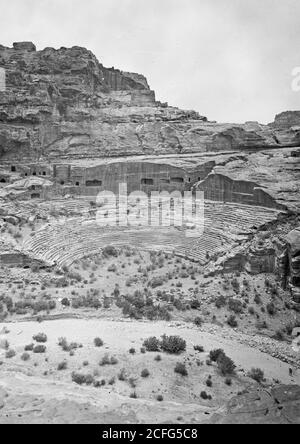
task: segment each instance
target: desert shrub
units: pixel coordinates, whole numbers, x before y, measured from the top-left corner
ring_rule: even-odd
[[[225,356],[225,354],[224,350],[220,349],[215,349],[210,352],[210,360],[213,362],[217,362],[218,360],[221,356]]]
[[[72,300],[72,308],[76,309],[83,308],[91,308],[98,309],[102,307],[102,305],[98,297],[94,295],[89,295],[85,297],[79,297]]]
[[[101,360],[99,364],[100,366],[117,365],[118,363],[118,362],[117,358],[113,357],[110,357],[108,353],[107,352]]]
[[[146,348],[142,347],[140,350],[141,354],[145,354],[146,352]]]
[[[237,328],[238,327],[238,323],[235,316],[233,315],[232,315],[228,318],[227,323],[228,325],[233,328]]]
[[[242,314],[243,312],[243,305],[241,301],[233,298],[230,298],[228,302],[228,307],[230,311],[232,311],[237,314]]]
[[[202,400],[203,399],[205,401],[211,401],[212,398],[210,394],[209,396],[206,392],[201,392],[200,396]]]
[[[33,351],[34,347],[34,344],[29,344],[25,346],[24,349],[25,352],[32,351]]]
[[[184,363],[177,362],[176,366],[174,370],[175,373],[179,374],[184,377],[188,376],[188,372],[186,367]]]
[[[65,307],[70,307],[71,304],[69,299],[67,298],[63,298],[61,302],[61,304]]]
[[[136,352],[135,348],[131,348],[129,351],[129,353],[133,355],[137,353]]]
[[[155,361],[158,362],[162,361],[162,357],[159,355],[158,354],[155,358]]]
[[[210,400],[212,399],[211,395],[208,395],[207,392],[203,391],[202,391],[200,395],[200,397],[204,400]]]
[[[164,283],[164,279],[161,277],[155,277],[150,280],[149,285],[150,286],[154,289],[158,287],[163,285]]]
[[[78,344],[74,342],[72,343],[67,343],[69,342],[65,339],[67,338],[60,338],[59,337],[58,344],[62,349],[62,350],[66,352],[70,352],[70,353],[79,348],[81,347],[83,347]]]
[[[206,382],[207,387],[211,388],[213,385],[213,383],[211,379],[209,377]]]
[[[194,323],[197,327],[201,327],[203,323],[203,319],[201,317],[197,317],[194,319]]]
[[[231,386],[232,384],[232,379],[227,377],[225,380],[225,383],[227,386]]]
[[[256,293],[254,299],[255,304],[260,305],[262,302],[262,300],[259,294]]]
[[[30,360],[30,357],[29,353],[26,352],[21,355],[21,360],[25,362],[29,360]]]
[[[46,334],[42,333],[40,333],[38,334],[34,336],[33,335],[33,340],[39,343],[46,343],[48,339]]]
[[[159,402],[163,402],[164,399],[162,395],[157,395],[156,400]]]
[[[193,299],[190,303],[191,309],[196,310],[198,310],[200,308],[201,304],[197,299]]]
[[[117,266],[115,264],[111,264],[108,268],[108,272],[116,273],[117,271]]]
[[[72,381],[79,385],[84,385],[82,384],[89,385],[93,385],[95,381],[93,376],[90,374],[82,374],[77,372],[73,372],[72,375]]]
[[[235,277],[231,282],[232,287],[237,294],[240,290],[240,284],[239,282]]]
[[[94,339],[94,343],[95,347],[98,347],[99,348],[103,346],[104,344],[103,340],[100,338],[98,337]]]
[[[63,361],[59,363],[57,369],[58,371],[62,371],[67,369],[67,361]]]
[[[110,358],[108,353],[107,352],[101,360],[99,364],[101,366],[105,366],[110,365]]]
[[[167,353],[174,354],[179,354],[185,351],[186,349],[186,341],[180,337],[178,336],[169,336],[164,335],[163,337],[162,335],[162,340],[160,345],[162,350]]]
[[[42,354],[46,352],[46,346],[42,345],[36,345],[33,350],[33,353],[38,354]]]
[[[250,372],[248,374],[249,377],[259,383],[262,383],[264,380],[264,371],[258,368],[252,368]]]
[[[119,381],[126,381],[126,373],[125,369],[123,369],[119,372],[118,377]]]
[[[103,250],[103,256],[107,258],[112,257],[118,257],[118,250],[113,246],[106,246]]]
[[[225,355],[221,355],[218,359],[217,363],[218,365],[218,367],[222,375],[226,376],[227,375],[231,375],[235,373],[235,369],[236,367],[234,363],[230,358]]]
[[[276,313],[276,308],[274,303],[272,302],[268,304],[267,304],[266,308],[268,313],[270,316],[274,316]]]
[[[142,369],[141,376],[143,378],[148,378],[150,375],[150,373],[148,369],[144,369],[143,371]]]
[[[9,351],[8,349],[5,355],[5,356],[7,359],[11,359],[16,356],[16,352],[14,350],[10,349]]]
[[[222,309],[221,308],[226,306],[226,298],[224,296],[220,296],[216,299],[215,304],[218,309]]]
[[[155,352],[160,351],[160,341],[158,338],[154,337],[150,337],[144,341],[143,345],[148,352]]]
[[[255,309],[253,307],[249,307],[248,309],[248,313],[253,316],[254,314],[255,316]]]
[[[138,397],[136,392],[132,392],[130,395],[130,398],[133,399],[137,399]]]
[[[276,341],[280,341],[280,342],[285,340],[285,336],[283,331],[281,330],[277,330],[273,337],[273,339],[278,340]]]

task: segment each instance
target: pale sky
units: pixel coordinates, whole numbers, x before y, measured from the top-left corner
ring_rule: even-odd
[[[292,72],[295,67],[300,67],[300,0],[0,0],[0,44],[11,46],[14,41],[33,41],[39,50],[50,46],[57,48],[61,47],[82,46],[92,50],[104,66],[144,74],[159,100],[184,109],[193,109],[213,120],[233,122],[243,122],[249,120],[258,120],[264,123],[271,122],[276,114],[282,111],[300,109],[300,93],[292,90]]]

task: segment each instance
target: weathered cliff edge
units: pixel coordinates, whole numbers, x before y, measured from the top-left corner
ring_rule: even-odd
[[[0,45],[0,67],[5,69],[6,77],[6,90],[0,93],[0,157],[3,162],[7,160],[33,160],[65,158],[79,158],[133,155],[181,153],[198,153],[210,151],[227,151],[300,146],[300,113],[287,113],[277,116],[273,124],[263,125],[253,122],[242,125],[209,123],[206,118],[193,111],[183,111],[156,101],[154,92],[150,90],[146,78],[141,75],[104,67],[90,51],[80,47],[54,49],[50,47],[38,52],[32,42],[14,43],[13,48],[7,48]]]

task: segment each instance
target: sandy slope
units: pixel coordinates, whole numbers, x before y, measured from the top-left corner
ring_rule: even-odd
[[[176,323],[70,319],[66,320],[48,321],[41,324],[33,322],[23,322],[4,325],[11,331],[6,337],[17,353],[17,357],[9,361],[4,359],[4,363],[0,368],[0,387],[9,397],[2,396],[4,406],[0,411],[0,423],[25,422],[73,423],[78,422],[104,423],[149,422],[157,423],[170,422],[206,422],[232,397],[247,385],[245,373],[253,367],[261,367],[269,381],[276,379],[285,384],[300,384],[300,372],[296,371],[293,379],[289,375],[289,365],[255,349],[232,339],[221,329],[213,334],[185,324],[178,325]],[[149,368],[151,376],[148,380],[139,381],[136,389],[139,399],[130,399],[131,388],[124,383],[117,381],[116,385],[99,389],[77,386],[71,382],[70,374],[72,370],[91,372],[98,366],[103,377],[108,378],[115,374],[122,368],[126,368],[128,375],[138,378],[143,368]],[[203,345],[207,353],[212,349],[222,347],[235,362],[238,368],[238,376],[232,388],[225,386],[223,379],[218,376],[211,367],[194,365],[198,357],[205,362],[208,354],[197,354],[192,347],[196,344]],[[187,342],[187,352],[180,357],[163,355],[160,363],[153,361],[156,354],[150,353],[143,355],[138,353],[144,339],[153,335],[160,336],[164,333],[170,335],[181,335]],[[23,363],[19,357],[27,343],[32,342],[32,335],[43,331],[48,336],[47,349],[47,363],[44,355],[33,355],[29,363]],[[77,351],[74,357],[70,357],[60,350],[56,342],[61,335],[72,341],[77,341],[83,344],[83,348]],[[213,402],[202,401],[199,396],[200,391],[206,389],[205,381],[209,374],[213,375],[214,386],[212,392]],[[117,367],[100,368],[97,364],[106,351],[117,357],[119,361]],[[189,378],[182,378],[173,373],[176,362],[185,360],[189,370]],[[68,372],[57,372],[57,364],[66,358],[68,362]],[[94,349],[93,340],[97,335],[104,340],[105,346],[101,349]],[[155,396],[162,392],[165,402],[158,403]],[[136,348],[137,354],[133,356],[127,352],[132,347]],[[89,360],[89,366],[83,369],[81,363],[85,360]],[[48,372],[46,376],[42,376],[44,371]]]

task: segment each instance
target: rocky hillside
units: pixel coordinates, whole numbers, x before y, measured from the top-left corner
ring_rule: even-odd
[[[296,146],[300,146],[300,115],[295,113],[279,116],[273,124],[266,126],[251,122],[243,125],[209,123],[206,118],[193,111],[183,111],[156,101],[154,92],[150,89],[146,79],[141,75],[104,67],[90,51],[79,47],[54,49],[50,47],[38,52],[33,42],[14,43],[13,48],[7,48],[0,45],[0,66],[6,70],[6,91],[0,93],[0,154],[2,161],[19,160],[35,160],[62,158],[78,158],[154,154],[187,153]]]

